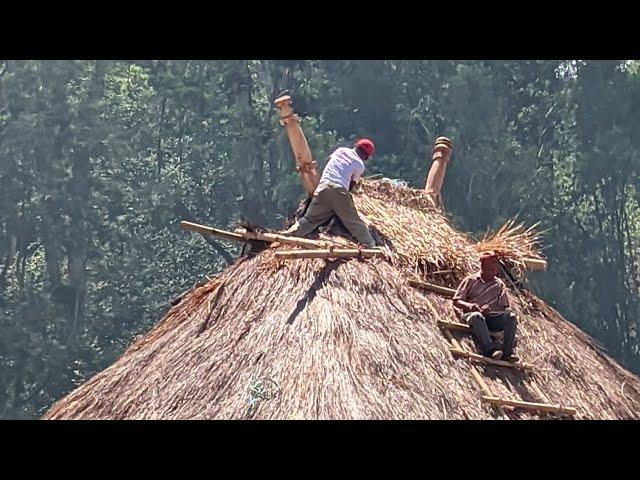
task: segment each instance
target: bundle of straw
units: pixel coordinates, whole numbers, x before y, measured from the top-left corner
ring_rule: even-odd
[[[475,250],[479,253],[489,251],[493,251],[504,259],[512,261],[522,265],[522,258],[528,258],[544,260],[540,252],[541,235],[545,232],[539,232],[535,229],[540,225],[537,223],[527,228],[522,224],[515,225],[515,219],[511,219],[504,224],[494,233],[487,233],[475,246]]]

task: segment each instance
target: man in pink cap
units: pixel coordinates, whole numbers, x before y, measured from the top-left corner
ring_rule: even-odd
[[[319,182],[314,192],[312,200],[304,216],[284,233],[294,236],[304,237],[326,222],[335,214],[363,248],[375,247],[375,241],[371,235],[367,226],[357,213],[350,192],[365,170],[364,162],[368,160],[375,152],[375,147],[372,141],[368,139],[361,139],[355,142],[353,149],[342,147],[335,150],[330,156]]]

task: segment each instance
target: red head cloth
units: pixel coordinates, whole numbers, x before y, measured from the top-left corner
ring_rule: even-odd
[[[374,143],[370,140],[365,138],[366,139],[359,139],[355,144],[355,148],[362,148],[366,153],[368,157],[372,156],[375,152],[375,147]]]
[[[499,260],[498,259],[498,257],[496,253],[492,251],[489,251],[481,253],[480,257],[480,261],[481,263],[486,262],[490,262]]]

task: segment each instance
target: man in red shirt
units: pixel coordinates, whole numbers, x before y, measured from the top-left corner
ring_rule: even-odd
[[[464,313],[462,320],[470,325],[480,345],[483,355],[490,357],[498,350],[502,350],[502,359],[514,362],[520,360],[513,353],[517,323],[517,319],[514,313],[510,311],[506,285],[497,277],[499,270],[499,260],[496,254],[492,252],[485,252],[480,257],[481,270],[467,277],[462,281],[453,297],[454,306],[461,309]],[[504,340],[502,344],[492,341],[490,331],[504,331]]]

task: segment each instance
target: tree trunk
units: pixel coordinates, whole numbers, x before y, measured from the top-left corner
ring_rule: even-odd
[[[246,61],[238,61],[231,93],[235,101],[235,110],[237,114],[237,128],[239,135],[235,143],[235,154],[240,173],[239,181],[243,198],[240,204],[242,217],[248,221],[265,227],[267,223],[266,213],[268,200],[265,194],[265,175],[259,135],[256,126],[258,122],[253,115],[251,95],[252,78]]]
[[[97,122],[98,114],[96,105],[104,91],[104,77],[107,67],[107,61],[97,61],[93,69],[91,82],[85,103],[81,108],[78,117],[79,122],[84,119],[90,132],[86,138],[77,138],[78,147],[72,157],[72,175],[70,189],[72,193],[72,200],[69,206],[69,212],[71,219],[70,231],[71,235],[68,253],[68,265],[70,285],[75,291],[75,301],[72,327],[70,333],[68,343],[73,342],[77,333],[81,334],[84,326],[85,307],[87,288],[87,276],[86,265],[90,233],[88,223],[87,215],[90,199],[90,186],[92,148],[98,140],[96,136],[99,126]]]
[[[156,151],[157,167],[157,173],[159,179],[164,162],[164,154],[162,144],[164,129],[164,119],[167,100],[166,95],[162,100],[160,116],[159,121],[159,127],[157,145]]]

